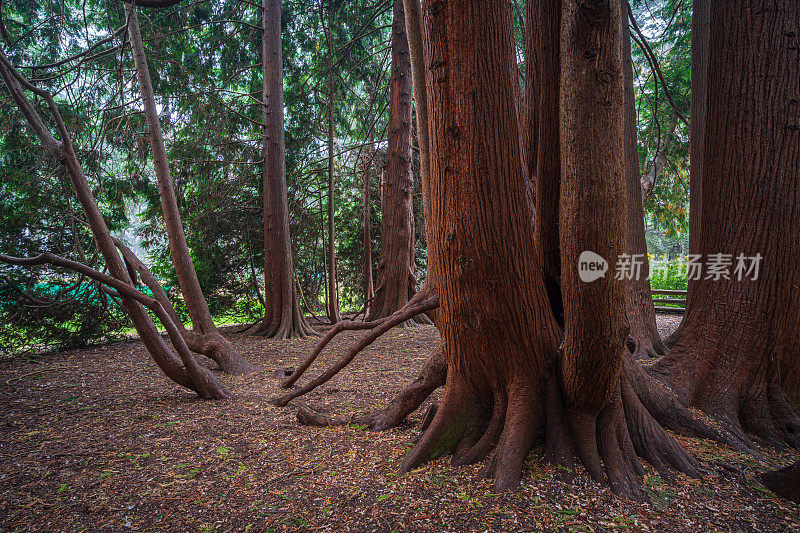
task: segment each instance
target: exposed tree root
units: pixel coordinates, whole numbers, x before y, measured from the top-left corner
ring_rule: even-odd
[[[444,397],[430,427],[404,461],[402,471],[409,471],[423,462],[451,452],[454,465],[474,463],[489,455],[480,474],[494,477],[496,491],[504,491],[519,484],[524,460],[531,448],[540,443],[544,444],[544,460],[572,471],[581,464],[595,481],[609,485],[615,494],[638,500],[647,499],[640,482],[644,472],[639,458],[646,460],[666,479],[674,479],[674,470],[694,477],[699,476],[700,466],[664,429],[666,425],[683,433],[725,440],[729,438],[706,425],[702,419],[680,407],[678,416],[664,417],[672,408],[659,384],[645,374],[631,356],[627,355],[626,367],[609,402],[599,413],[570,411],[565,406],[555,372],[542,384],[530,381],[527,377],[514,377],[506,387],[494,387],[477,392],[473,390],[475,379],[449,375]],[[658,406],[652,412],[646,404]],[[632,368],[633,379],[629,378],[628,368]]]
[[[780,496],[796,503],[800,503],[800,462],[779,470],[762,473],[760,477],[765,486]]]
[[[291,305],[282,310],[281,316],[265,325],[266,320],[262,319],[259,323],[253,324],[259,326],[249,334],[256,336],[280,340],[297,338],[302,339],[310,337],[318,337],[321,335],[308,324],[300,309],[299,305]],[[246,329],[252,329],[252,326]]]
[[[344,418],[330,417],[314,410],[306,405],[300,405],[297,414],[298,421],[303,425],[318,426],[329,426],[346,425],[354,423],[376,431],[382,431],[400,426],[409,414],[415,411],[430,395],[436,389],[444,385],[446,377],[446,362],[440,344],[429,356],[416,379],[407,386],[382,410],[372,413]]]
[[[633,331],[626,342],[629,351],[637,358],[647,359],[656,358],[666,354],[668,350],[663,341],[658,336],[654,337],[647,334],[635,335]]]
[[[650,377],[642,366],[630,356],[626,354],[623,358],[623,370],[631,387],[646,410],[652,414],[663,427],[685,436],[709,439],[729,446],[740,453],[752,453],[752,442],[740,432],[731,432],[714,426],[713,421],[683,406],[676,397],[673,391],[659,381]]]
[[[433,309],[439,305],[438,296],[434,296],[413,305],[410,305],[381,322],[381,324],[360,340],[343,356],[333,365],[319,376],[302,387],[272,401],[274,405],[282,407],[295,398],[305,394],[328,381],[353,360],[358,353],[371,344],[384,333],[393,327],[409,319],[417,314]],[[299,370],[294,372],[289,379],[300,373]]]
[[[702,411],[728,439],[724,442],[738,451],[749,451],[755,455],[755,447],[747,432],[769,445],[778,448],[789,446],[800,450],[800,417],[791,407],[781,383],[778,356],[763,356],[759,365],[754,364],[748,372],[736,374],[723,363],[746,357],[751,353],[733,355],[710,348],[705,350],[682,344],[648,369],[648,373],[677,392],[676,402]]]
[[[342,321],[335,324],[316,345],[314,349],[298,367],[292,375],[281,383],[281,387],[290,388],[304,373],[313,363],[319,355],[335,336],[344,331],[351,331],[371,329],[384,325],[387,321],[391,321],[392,325],[381,331],[381,334],[395,325],[407,321],[409,316],[425,312],[435,307],[426,307],[422,302],[429,302],[436,297],[430,286],[425,284],[404,307],[391,316],[368,322]],[[400,322],[398,317],[403,318]]]

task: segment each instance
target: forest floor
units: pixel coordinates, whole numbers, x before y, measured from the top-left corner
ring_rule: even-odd
[[[294,408],[273,408],[267,400],[279,392],[273,370],[296,365],[317,340],[272,341],[232,333],[231,341],[251,360],[266,370],[249,376],[219,376],[238,397],[229,401],[203,401],[162,377],[138,340],[46,354],[33,363],[17,358],[0,362],[0,531],[296,531],[482,531],[559,530],[572,531],[800,531],[800,507],[779,498],[759,484],[756,473],[798,460],[797,454],[763,449],[761,459],[742,455],[701,440],[681,438],[682,443],[702,461],[707,474],[696,480],[680,476],[670,485],[649,469],[644,482],[652,503],[622,501],[582,476],[570,485],[536,453],[529,455],[521,488],[508,494],[492,494],[490,481],[475,479],[479,466],[452,468],[445,457],[403,476],[397,474],[398,463],[415,441],[423,409],[414,414],[406,427],[378,434],[357,427],[311,428],[297,425]],[[314,407],[341,416],[383,406],[415,374],[439,335],[432,326],[393,330],[367,349],[339,376],[304,399]],[[360,334],[341,334],[307,376],[314,376]],[[674,328],[679,317],[659,317],[664,334]]]

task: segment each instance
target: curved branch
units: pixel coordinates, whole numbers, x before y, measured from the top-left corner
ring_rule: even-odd
[[[322,374],[302,387],[281,397],[275,399],[271,402],[276,406],[283,407],[293,399],[309,392],[328,381],[352,361],[357,354],[373,342],[388,330],[420,313],[433,309],[439,306],[438,296],[434,296],[414,306],[408,306],[392,315],[366,336],[361,339],[342,357],[333,365]]]
[[[634,40],[644,53],[651,66],[656,73],[661,83],[669,103],[677,117],[688,127],[689,125],[688,120],[678,108],[670,94],[662,72],[660,68],[653,52],[640,30],[634,16],[629,2],[627,4],[628,15],[632,26],[638,37],[638,39],[632,36]]]
[[[0,254],[0,262],[23,266],[36,266],[46,264],[51,264],[69,269],[91,278],[115,290],[119,295],[136,301],[149,309],[157,316],[164,326],[182,362],[191,384],[181,383],[205,398],[212,399],[224,399],[232,397],[231,393],[206,368],[202,367],[195,361],[178,328],[159,301],[139,291],[132,286],[109,275],[82,264],[54,254],[46,252],[30,258],[20,258]]]
[[[288,388],[292,386],[315,361],[319,355],[335,336],[344,331],[354,331],[370,329],[377,327],[401,313],[407,313],[409,309],[414,308],[431,293],[430,286],[426,283],[409,301],[406,305],[391,316],[368,322],[357,322],[349,320],[336,323],[317,344],[313,350],[309,355],[288,378],[281,383],[281,388]]]

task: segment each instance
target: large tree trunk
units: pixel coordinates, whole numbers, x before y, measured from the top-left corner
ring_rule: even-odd
[[[628,28],[628,24],[624,22],[623,39],[624,86],[624,139],[626,196],[627,200],[626,241],[625,253],[629,256],[633,264],[640,264],[640,271],[632,270],[626,285],[626,305],[633,355],[654,357],[666,353],[666,348],[662,342],[656,326],[655,313],[649,279],[649,265],[645,235],[643,206],[639,163],[630,33]],[[622,0],[622,14],[627,14],[627,0]]]
[[[701,228],[703,155],[705,150],[705,135],[708,94],[708,85],[710,18],[710,0],[693,0],[692,27],[690,128],[690,183],[689,236],[689,253],[694,254],[701,253],[700,240]],[[685,316],[678,328],[664,342],[667,347],[673,347],[681,337],[686,322]],[[687,309],[693,297],[696,280],[688,280]]]
[[[302,338],[316,334],[307,321],[300,307],[294,270],[290,236],[285,158],[281,15],[279,0],[263,0],[262,29],[263,109],[262,113],[263,129],[263,157],[264,251],[265,315],[257,334],[272,338]]]
[[[152,85],[134,4],[125,3],[125,10],[136,72],[145,113],[153,159],[160,195],[163,216],[168,237],[170,254],[184,301],[192,321],[193,330],[192,335],[185,338],[191,349],[209,357],[219,364],[227,372],[237,374],[249,372],[255,369],[217,330],[201,289],[191,258],[183,227],[170,172]]]
[[[327,285],[326,310],[329,321],[334,324],[340,321],[335,245],[335,221],[334,214],[335,182],[334,178],[335,166],[334,141],[334,126],[333,109],[335,90],[332,40],[331,31],[332,5],[328,5],[328,22],[325,28],[328,51],[328,105],[327,109],[328,131],[327,147],[328,153],[328,180],[327,203]]]
[[[25,117],[30,127],[46,148],[64,167],[69,178],[107,268],[113,278],[126,286],[133,286],[129,272],[118,253],[115,244],[76,156],[71,139],[51,95],[28,84],[13,68],[2,50],[0,50],[0,74],[13,99]],[[122,304],[147,350],[164,374],[173,381],[196,392],[204,398],[222,399],[230,397],[230,393],[209,371],[196,363],[182,342],[180,334],[172,338],[179,353],[178,358],[169,349],[141,303],[130,297],[122,297]],[[33,105],[24,93],[21,83],[27,88],[46,100],[58,128],[60,140],[53,137]],[[163,324],[169,329],[169,317],[162,315]]]
[[[561,172],[559,128],[560,24],[560,2],[556,0],[533,1],[526,11],[526,46],[525,109],[526,125],[528,178],[527,197],[531,209],[535,205],[534,229],[536,242],[537,263],[541,268],[549,300],[558,321],[563,325],[563,307],[560,283],[561,264],[560,259],[559,229],[557,222],[559,215],[559,195]]]
[[[636,455],[644,456],[661,471],[671,467],[696,475],[696,464],[652,418],[651,412],[665,405],[667,398],[649,384],[634,361],[627,361],[624,374],[622,368],[626,332],[623,283],[612,279],[579,288],[577,279],[578,253],[586,245],[608,255],[624,250],[624,232],[621,22],[619,3],[565,1],[563,19],[562,81],[577,84],[561,96],[563,190],[561,243],[570,264],[564,268],[567,337],[560,351],[562,336],[548,300],[542,270],[537,263],[520,153],[513,71],[513,40],[510,5],[502,0],[425,1],[430,127],[431,172],[429,176],[431,215],[426,222],[432,272],[437,282],[440,305],[437,321],[447,365],[444,398],[426,432],[404,462],[406,472],[424,460],[453,452],[455,465],[479,461],[497,444],[483,472],[494,475],[497,490],[512,487],[519,481],[525,456],[542,435],[548,460],[573,466],[578,457],[597,481],[608,481],[616,492],[643,498],[636,478],[644,473]],[[590,224],[568,225],[590,206],[599,210]]]
[[[388,155],[383,191],[381,245],[377,274],[377,286],[374,300],[367,321],[389,316],[404,306],[416,291],[416,280],[412,270],[414,245],[414,237],[412,229],[413,213],[412,195],[413,187],[411,148],[412,106],[412,75],[405,21],[403,0],[393,0],[392,63],[390,84],[389,133]]]
[[[730,279],[703,279],[696,282],[688,304],[681,337],[670,353],[655,365],[654,373],[672,386],[683,404],[699,408],[737,433],[745,429],[772,443],[784,442],[800,447],[800,421],[788,406],[786,395],[796,396],[800,323],[800,185],[800,131],[798,127],[800,83],[797,73],[797,29],[800,22],[800,5],[796,2],[714,2],[709,7],[708,78],[716,81],[707,87],[700,191],[702,195],[696,253],[701,253],[707,267],[714,254],[730,254]],[[740,253],[745,257],[762,256],[757,280],[748,275],[740,281],[736,270]]]

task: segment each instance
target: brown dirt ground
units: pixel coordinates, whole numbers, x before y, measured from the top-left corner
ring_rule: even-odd
[[[542,530],[589,531],[777,531],[800,530],[800,508],[768,492],[754,477],[758,472],[797,461],[797,453],[763,450],[763,459],[744,456],[700,440],[680,439],[708,468],[703,480],[680,477],[671,485],[650,471],[644,481],[653,502],[646,504],[623,501],[581,475],[575,484],[566,484],[556,469],[540,463],[540,454],[530,454],[521,489],[502,495],[492,494],[489,481],[476,479],[477,467],[452,468],[445,457],[404,476],[397,475],[398,463],[417,437],[421,413],[415,413],[405,428],[376,434],[356,427],[322,428],[299,427],[292,408],[277,409],[266,401],[278,392],[272,370],[297,364],[316,341],[272,341],[232,333],[233,344],[266,371],[243,377],[220,377],[238,397],[232,401],[204,402],[161,376],[139,342],[124,342],[46,354],[35,365],[20,358],[0,361],[0,529],[7,531],[312,531],[523,531]],[[393,330],[360,355],[340,376],[306,397],[307,403],[340,416],[382,406],[414,375],[438,336],[433,326]],[[327,364],[360,334],[343,334],[323,356]],[[660,318],[663,333],[672,329],[678,317]],[[323,368],[319,363],[310,370],[315,374]]]

